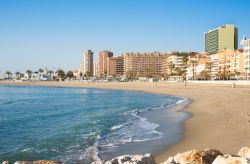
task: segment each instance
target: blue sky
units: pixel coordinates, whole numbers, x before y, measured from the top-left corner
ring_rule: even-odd
[[[250,21],[248,21],[250,1],[246,0],[139,0],[0,0],[0,74],[8,70],[14,72],[18,70],[23,71],[30,69],[34,70],[40,68],[56,69],[59,67],[66,70],[79,68],[83,51],[87,49],[93,50],[97,59],[98,52],[104,49],[112,50],[117,57],[121,52],[134,51],[160,51],[165,52],[170,50],[191,51],[197,51],[202,52],[204,49],[204,33],[208,30],[227,23],[234,23],[239,29],[239,39],[241,39],[243,34],[250,37]]]

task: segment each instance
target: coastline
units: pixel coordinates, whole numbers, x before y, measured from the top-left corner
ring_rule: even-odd
[[[250,88],[246,86],[242,86],[234,88],[227,85],[213,85],[191,84],[185,87],[182,83],[157,83],[139,83],[135,82],[121,83],[91,83],[69,82],[0,82],[0,85],[25,85],[44,86],[79,87],[115,89],[142,91],[153,93],[164,94],[181,97],[187,97],[193,102],[188,105],[185,111],[189,112],[192,116],[184,122],[184,127],[185,129],[183,139],[178,143],[158,154],[156,157],[157,162],[161,162],[169,157],[181,152],[192,149],[216,148],[224,152],[235,154],[242,146],[249,146],[250,140],[249,136],[250,132],[250,112],[246,111],[250,104]]]

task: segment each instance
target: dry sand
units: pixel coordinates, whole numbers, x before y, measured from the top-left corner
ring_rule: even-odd
[[[179,96],[186,97],[192,100],[192,103],[185,109],[192,114],[191,118],[185,121],[184,125],[185,127],[185,131],[183,140],[167,149],[156,156],[156,160],[160,162],[177,153],[192,149],[196,149],[215,148],[220,150],[224,153],[236,154],[238,150],[244,146],[250,146],[250,86],[237,86],[235,89],[228,85],[211,85],[205,84],[201,85],[195,84],[189,84],[185,87],[182,83],[157,83],[137,83],[133,82],[123,83],[90,83],[68,82],[32,82],[34,83],[27,82],[23,83],[0,82],[0,85],[33,85],[56,86],[83,87],[103,88],[118,89],[135,90]]]

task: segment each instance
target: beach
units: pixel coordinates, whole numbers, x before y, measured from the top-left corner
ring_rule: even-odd
[[[214,84],[189,84],[188,82],[186,87],[183,83],[146,83],[134,82],[118,83],[114,82],[110,83],[93,83],[71,82],[0,82],[0,85],[26,85],[49,86],[76,87],[101,88],[112,89],[118,89],[142,91],[153,93],[164,94],[189,98],[192,102],[184,109],[191,114],[190,118],[184,122],[184,135],[182,140],[178,143],[170,147],[158,154],[156,154],[156,158],[157,162],[161,162],[165,160],[170,156],[177,154],[179,152],[183,152],[192,149],[216,148],[224,153],[236,154],[241,147],[249,146],[250,140],[249,136],[250,134],[250,113],[248,110],[250,107],[250,87],[246,85],[236,86],[236,88],[232,88],[231,85],[221,84],[220,85]]]

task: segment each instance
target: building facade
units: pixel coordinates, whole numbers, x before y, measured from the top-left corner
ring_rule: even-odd
[[[98,76],[99,74],[99,63],[98,62],[94,62],[93,69],[93,76]]]
[[[142,53],[136,52],[138,53],[123,53],[122,55],[124,59],[124,72],[125,74],[130,71],[132,71],[138,76],[154,76],[162,74],[162,61],[168,57],[166,56],[168,55],[157,52]]]
[[[183,59],[184,55],[187,55],[189,59],[191,55],[192,56],[199,53],[194,52],[182,52],[170,51],[169,53],[168,51],[166,58],[165,57],[162,61],[162,73],[170,75],[173,73],[176,73],[176,70],[180,70],[182,71],[184,70],[183,63]]]
[[[175,72],[176,68],[181,69],[182,69],[183,65],[182,66],[183,62],[183,59],[182,61],[183,55],[184,54],[180,52],[170,51],[169,53],[168,51],[166,58],[165,57],[162,61],[162,73],[171,75],[171,74]]]
[[[250,71],[250,39],[246,39],[245,36],[241,42],[241,44],[243,47],[244,63],[244,70],[246,74],[246,78],[248,79],[248,75]]]
[[[212,54],[214,54],[225,49],[233,50],[237,50],[238,48],[238,30],[236,26],[231,24],[226,24],[215,29],[211,30],[205,33],[205,52]]]
[[[85,74],[87,73],[90,74],[91,77],[93,74],[93,54],[94,54],[91,50],[87,50],[84,54],[83,64],[82,73]]]
[[[230,58],[230,73],[237,74],[242,74],[244,71],[244,58],[243,51],[244,50],[241,49],[233,51],[233,53],[231,53]]]
[[[105,50],[100,52],[99,53],[99,65],[98,63],[99,67],[99,75],[102,74],[107,74],[108,68],[108,58],[113,57],[113,52]]]
[[[108,58],[108,69],[107,71],[108,75],[117,76],[124,75],[124,58],[121,56],[117,56],[119,57],[112,57]]]
[[[187,79],[190,80],[195,80],[201,78],[201,74],[203,70],[209,71],[209,68],[207,68],[207,64],[211,59],[210,60],[210,55],[204,54],[196,54],[194,55],[190,55],[189,58],[188,66],[187,71]]]
[[[217,52],[219,53],[213,54],[211,55],[212,69],[212,76],[213,78],[224,79],[231,76],[240,76],[244,71],[244,57],[242,52],[244,51],[240,50],[228,50],[226,49],[222,51]]]

